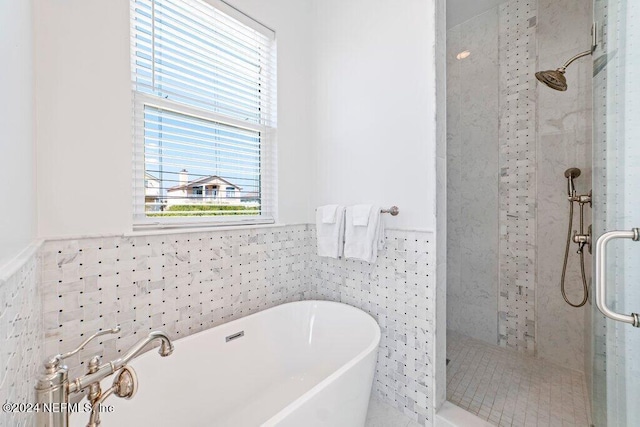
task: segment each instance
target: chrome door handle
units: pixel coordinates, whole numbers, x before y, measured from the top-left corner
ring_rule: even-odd
[[[608,307],[606,301],[606,246],[609,241],[616,239],[629,239],[636,241],[640,241],[640,228],[635,228],[630,231],[612,231],[602,234],[597,240],[595,254],[595,261],[596,265],[595,270],[596,303],[599,310],[607,317],[613,320],[628,323],[636,327],[640,327],[640,317],[638,313],[633,313],[629,315],[622,314],[615,312]]]

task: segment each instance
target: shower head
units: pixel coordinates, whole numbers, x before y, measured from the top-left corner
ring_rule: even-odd
[[[560,91],[566,91],[568,86],[564,73],[564,69],[558,69],[556,70],[551,70],[536,72],[535,75],[538,81],[553,89]]]
[[[578,59],[592,54],[595,46],[590,50],[582,52],[572,57],[559,68],[555,70],[551,70],[536,72],[535,75],[538,81],[553,89],[560,91],[566,91],[568,87],[565,76],[566,68],[571,64]]]
[[[540,71],[535,73],[536,79],[550,88],[559,91],[566,91],[568,87],[565,75],[566,69],[575,61],[580,58],[591,55],[594,53],[598,44],[598,26],[594,23],[591,29],[591,49],[586,51],[581,52],[573,56],[560,67],[554,70]]]
[[[581,170],[577,168],[570,168],[565,171],[564,175],[568,180],[568,188],[567,186],[568,195],[570,198],[575,195],[576,192],[574,182],[574,178],[578,178],[581,174]]]

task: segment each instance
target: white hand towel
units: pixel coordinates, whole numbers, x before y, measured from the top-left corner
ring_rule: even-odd
[[[354,207],[349,207],[346,209],[345,230],[345,241],[344,254],[346,258],[361,260],[370,263],[375,263],[377,259],[377,254],[378,250],[383,248],[384,242],[384,229],[379,206],[372,206],[369,212],[369,218],[366,227],[362,226],[358,226],[354,224]]]
[[[344,227],[345,207],[336,205],[335,214],[335,221],[332,223],[324,223],[324,217],[325,207],[321,207],[317,209],[316,214],[317,252],[320,257],[328,257],[338,259],[343,255]]]
[[[339,206],[337,205],[328,205],[317,208],[322,211],[322,222],[325,224],[334,224],[336,221],[336,214]]]
[[[384,249],[385,241],[385,227],[384,216],[381,214],[380,209],[378,209],[379,215],[378,235],[377,236],[377,250],[380,251]]]
[[[373,206],[371,205],[354,205],[353,208],[353,226],[368,226],[369,220]]]

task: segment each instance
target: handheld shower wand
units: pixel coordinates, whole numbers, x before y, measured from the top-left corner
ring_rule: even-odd
[[[576,192],[574,182],[574,178],[578,178],[581,174],[581,170],[577,168],[570,168],[565,171],[564,175],[568,180],[568,197],[571,198],[575,196]]]
[[[570,306],[578,308],[584,306],[588,300],[588,287],[586,278],[584,258],[584,246],[588,246],[590,251],[591,237],[591,227],[589,227],[589,231],[586,235],[584,232],[584,203],[591,203],[591,194],[587,195],[577,195],[574,182],[574,179],[581,175],[580,169],[576,168],[570,168],[565,171],[564,175],[567,180],[567,184],[568,200],[570,205],[569,214],[569,220],[564,258],[561,279],[561,292],[564,299]],[[583,289],[583,297],[580,303],[574,304],[568,299],[565,288],[566,271],[570,246],[572,240],[579,245],[578,253],[580,257],[581,274]],[[575,232],[573,238],[571,234],[572,230],[574,211],[574,202],[580,203],[580,234]]]

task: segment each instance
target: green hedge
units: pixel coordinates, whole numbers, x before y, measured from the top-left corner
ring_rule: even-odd
[[[260,209],[260,207],[250,207],[239,205],[172,205],[163,212],[147,212],[147,217],[159,217],[182,216],[194,217],[199,216],[241,215],[255,215]],[[182,212],[197,212],[195,213],[191,214],[179,213]],[[244,211],[242,212],[227,212],[229,211]]]

